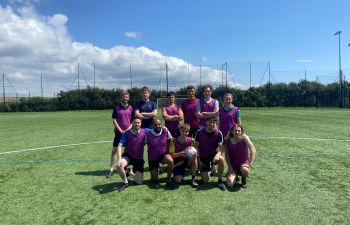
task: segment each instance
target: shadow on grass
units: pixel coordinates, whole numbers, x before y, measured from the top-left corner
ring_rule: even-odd
[[[144,181],[144,185],[145,185],[150,189],[161,189],[169,191],[171,191],[179,189],[178,185],[174,184],[174,189],[170,189],[166,186],[166,182],[167,178],[163,177],[165,178],[159,178],[157,182],[154,182],[150,180],[146,180]]]
[[[232,188],[228,188],[226,189],[230,192],[237,192],[241,189],[241,185],[239,184],[235,184],[235,186],[234,184]]]
[[[118,188],[121,184],[123,182],[117,182],[119,183],[114,182],[112,183],[111,183],[100,185],[93,186],[92,189],[99,192],[99,194],[106,194],[112,192],[116,192],[114,191],[118,192]]]
[[[93,176],[106,176],[107,173],[108,175],[109,170],[96,170],[94,171],[86,171],[76,172],[75,175]]]

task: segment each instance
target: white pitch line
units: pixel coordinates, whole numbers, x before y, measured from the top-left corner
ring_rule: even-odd
[[[315,138],[306,138],[290,137],[263,137],[255,136],[251,136],[252,138],[261,139],[282,139],[299,140],[303,140],[320,141],[329,141],[346,142],[350,142],[350,139],[331,139]]]
[[[110,141],[99,141],[97,142],[90,142],[82,143],[70,144],[54,146],[50,146],[37,148],[25,149],[12,151],[4,152],[0,152],[0,156],[1,155],[16,153],[32,151],[48,149],[51,149],[65,147],[75,146],[84,145],[96,144],[112,142]]]

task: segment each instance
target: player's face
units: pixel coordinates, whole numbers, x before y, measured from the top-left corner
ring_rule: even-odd
[[[203,92],[204,97],[206,98],[210,98],[212,93],[211,89],[209,88],[205,88]]]
[[[134,119],[132,123],[132,129],[137,130],[139,130],[141,127],[141,120],[139,119]]]
[[[183,136],[183,138],[188,136],[189,132],[189,129],[186,129],[182,128],[181,130],[180,128],[180,134],[182,138]]]
[[[142,91],[142,95],[141,93],[142,96],[143,101],[144,100],[148,100],[150,95],[151,94],[147,91],[146,90]]]
[[[187,92],[188,98],[193,99],[195,96],[195,90],[194,89],[191,89],[187,90]]]
[[[129,101],[129,95],[123,95],[122,99],[123,103],[128,103]]]
[[[230,132],[233,132],[233,136],[237,138],[241,137],[242,135],[242,131],[240,127],[236,127]]]
[[[162,127],[162,125],[160,121],[159,120],[155,120],[157,121],[154,121],[153,126],[154,131],[158,133],[158,131],[159,133]]]
[[[216,126],[216,121],[213,119],[209,119],[211,120],[207,120],[206,123],[207,126],[206,127],[208,131],[212,131]]]
[[[226,96],[224,99],[224,104],[227,105],[231,105],[232,103],[232,97],[230,96]]]
[[[176,96],[172,95],[167,97],[169,105],[170,104],[176,103],[175,102],[175,97]]]

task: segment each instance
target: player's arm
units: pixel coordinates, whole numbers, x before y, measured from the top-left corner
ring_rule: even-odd
[[[214,117],[218,116],[219,108],[219,104],[217,100],[215,100],[215,104],[214,109],[212,112],[205,112],[201,113],[206,117],[204,118],[210,117]]]
[[[247,145],[250,151],[250,167],[253,163],[256,155],[256,151],[255,147],[248,136],[246,135],[243,136],[245,142]]]
[[[167,114],[166,110],[164,106],[162,109],[162,116],[165,121],[176,121],[175,116],[168,115],[168,112]]]
[[[114,119],[113,117],[112,122],[113,124],[116,129],[121,133],[123,133],[124,132],[120,126],[119,125],[115,117]]]
[[[155,109],[151,112],[143,112],[141,113],[143,117],[143,119],[149,119],[157,116],[157,109]]]
[[[226,144],[225,143],[223,147],[225,152],[225,157],[228,168],[228,172],[229,174],[233,172],[233,169],[230,162],[228,151]]]
[[[237,120],[237,124],[241,125],[242,123],[241,119],[240,110],[238,110],[236,116]]]
[[[178,121],[182,121],[184,119],[184,115],[183,111],[181,107],[178,107],[178,119],[177,117]]]
[[[196,112],[197,117],[203,119],[203,118],[207,118],[208,117],[204,114],[205,113],[201,111],[200,101],[197,103]]]
[[[139,109],[135,109],[134,113],[135,115],[135,117],[140,117],[138,118],[144,119],[144,117],[142,113],[141,113]]]

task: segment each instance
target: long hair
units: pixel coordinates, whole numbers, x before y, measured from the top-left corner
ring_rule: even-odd
[[[244,130],[243,126],[239,124],[236,124],[230,129],[229,136],[231,139],[233,137],[233,133],[234,129],[238,127],[241,128],[242,136],[244,134]]]

